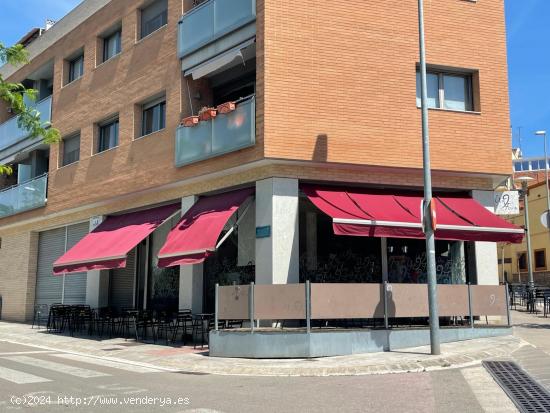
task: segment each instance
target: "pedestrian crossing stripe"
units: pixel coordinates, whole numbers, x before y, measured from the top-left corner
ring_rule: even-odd
[[[75,361],[92,364],[100,366],[113,368],[127,371],[135,373],[149,373],[160,372],[164,370],[156,369],[151,367],[141,366],[127,363],[104,359],[75,354],[70,354],[64,353],[62,354],[52,354],[52,356]]]
[[[0,379],[12,382],[18,384],[28,384],[37,383],[50,382],[51,380],[31,374],[15,370],[0,366]]]
[[[82,378],[88,378],[110,376],[110,374],[101,372],[72,366],[64,364],[26,356],[10,356],[6,357],[1,357],[2,359],[9,360],[14,362],[32,366],[38,368],[55,371],[55,372],[67,374]]]

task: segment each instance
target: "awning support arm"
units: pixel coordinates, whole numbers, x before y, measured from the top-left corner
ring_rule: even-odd
[[[247,204],[243,212],[236,222],[227,232],[216,245],[216,251],[225,241],[234,231],[239,225],[239,224],[246,215],[249,209],[252,204],[253,197],[251,197],[247,200]]]

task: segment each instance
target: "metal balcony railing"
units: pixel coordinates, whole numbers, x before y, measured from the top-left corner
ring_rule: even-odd
[[[0,151],[14,145],[28,137],[29,131],[19,128],[18,123],[18,117],[14,117],[0,125]],[[52,95],[36,103],[30,103],[30,106],[33,106],[39,112],[42,123],[49,122],[51,121],[51,117]]]
[[[235,110],[226,114],[220,114],[210,121],[202,122],[193,127],[178,127],[176,131],[176,142],[175,163],[178,167],[254,145],[256,129],[255,118],[255,97],[251,96],[238,102]]]
[[[43,175],[26,182],[8,188],[0,191],[0,218],[2,218],[20,213],[26,211],[42,207],[46,204],[48,174]]]

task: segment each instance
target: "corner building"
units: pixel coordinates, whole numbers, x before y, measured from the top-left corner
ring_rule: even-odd
[[[0,163],[13,165],[14,175],[0,178],[0,290],[3,320],[31,320],[34,305],[60,303],[125,308],[213,310],[214,284],[325,282],[427,282],[420,218],[422,179],[421,114],[419,109],[417,1],[349,1],[345,4],[307,0],[155,0],[86,0],[28,45],[31,62],[20,68],[4,66],[0,71],[7,80],[21,82],[40,91],[36,105],[44,121],[49,121],[62,132],[63,142],[49,147],[28,138],[5,107],[0,112]],[[493,203],[493,189],[511,174],[506,45],[503,1],[444,0],[426,3],[427,50],[433,183],[441,225],[436,246],[439,283],[498,284],[496,242],[524,235],[489,213]]]

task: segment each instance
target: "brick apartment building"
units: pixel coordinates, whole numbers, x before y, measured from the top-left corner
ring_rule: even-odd
[[[3,77],[39,89],[38,111],[62,133],[62,143],[48,147],[28,138],[5,107],[0,112],[0,163],[13,165],[14,175],[1,178],[0,207],[0,291],[3,320],[32,319],[34,304],[86,303],[94,307],[181,308],[212,311],[213,283],[291,283],[310,280],[348,282],[425,282],[425,257],[419,217],[422,192],[422,156],[418,82],[418,33],[416,1],[212,0],[85,0],[70,13],[27,45],[32,60],[27,66],[0,68]],[[511,174],[506,45],[503,1],[440,0],[425,3],[433,183],[442,205],[437,205],[442,227],[436,247],[439,282],[493,284],[498,283],[496,242],[521,233],[490,215],[495,231],[475,222],[493,203],[493,189]],[[465,217],[453,201],[474,205],[473,217]],[[445,226],[447,208],[460,225]],[[351,201],[347,207],[331,203],[336,199]],[[176,225],[182,214],[187,221]]]

